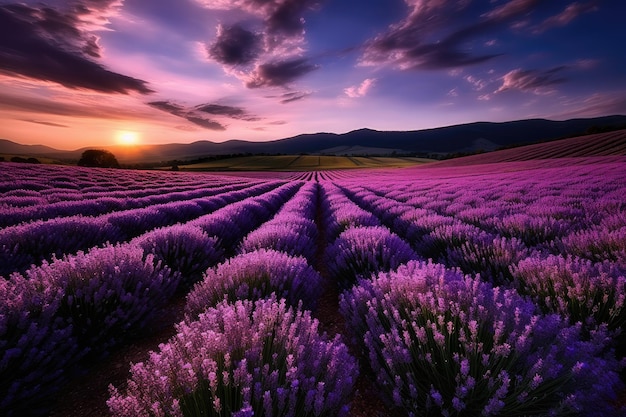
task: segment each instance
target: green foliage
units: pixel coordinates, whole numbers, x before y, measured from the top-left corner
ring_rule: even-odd
[[[119,168],[120,166],[114,154],[109,151],[103,150],[90,149],[83,152],[81,158],[78,162],[79,166],[91,167],[112,168]]]

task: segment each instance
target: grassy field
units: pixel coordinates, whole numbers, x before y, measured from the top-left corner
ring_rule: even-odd
[[[432,162],[428,159],[411,157],[366,157],[299,155],[280,155],[276,156],[252,156],[236,157],[188,165],[179,165],[179,170],[192,171],[255,171],[259,170],[280,171],[309,171],[339,169],[407,167]]]

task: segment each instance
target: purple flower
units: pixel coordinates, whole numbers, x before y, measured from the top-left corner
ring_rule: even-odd
[[[234,301],[238,299],[253,299],[265,298],[274,292],[279,296],[288,300],[291,305],[295,306],[301,302],[305,308],[312,309],[317,305],[317,301],[322,291],[322,277],[301,257],[293,257],[281,252],[265,249],[261,249],[256,251],[239,255],[207,271],[202,282],[198,283],[188,295],[185,310],[188,318],[193,319],[208,308],[214,306],[225,298]]]
[[[620,366],[607,348],[607,333],[600,328],[591,341],[583,338],[580,325],[571,326],[557,315],[538,315],[534,304],[519,296],[515,291],[502,289],[436,264],[413,262],[400,266],[396,272],[382,273],[371,280],[360,280],[358,285],[342,295],[339,308],[347,321],[349,331],[365,352],[377,377],[376,382],[388,401],[409,413],[420,414],[432,412],[452,415],[462,410],[475,415],[508,414],[510,407],[523,414],[531,413],[548,414],[583,409],[589,414],[614,413],[609,402],[623,386],[618,377]],[[593,361],[593,370],[577,365]],[[603,397],[602,404],[593,406],[592,399]],[[523,397],[523,403],[516,402]]]
[[[402,264],[418,258],[407,242],[383,227],[354,227],[346,230],[327,248],[325,256],[329,272],[342,288],[348,288],[355,283],[358,276],[367,275],[382,271],[388,271],[396,268]]]
[[[236,415],[335,415],[344,410],[355,383],[358,372],[357,363],[340,339],[329,340],[318,332],[318,322],[310,317],[310,313],[288,307],[285,301],[271,297],[267,300],[241,301],[230,304],[224,301],[199,316],[198,320],[179,324],[177,335],[161,346],[159,352],[152,353],[148,361],[133,365],[125,394],[110,386],[111,398],[106,402],[114,416],[156,415],[211,415],[219,410]],[[229,374],[229,386],[224,383],[224,374]]]

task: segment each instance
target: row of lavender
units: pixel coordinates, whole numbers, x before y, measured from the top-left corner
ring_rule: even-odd
[[[358,279],[358,284],[342,295],[341,307],[354,341],[362,347],[377,381],[389,402],[411,414],[538,414],[576,412],[599,415],[618,413],[611,404],[622,385],[617,374],[620,368],[612,349],[623,349],[625,280],[624,197],[626,189],[624,169],[600,165],[564,170],[551,170],[521,179],[503,175],[481,178],[446,180],[411,180],[394,184],[363,176],[356,181],[338,181],[346,197],[332,197],[343,202],[337,212],[347,225],[352,222],[365,227],[347,228],[329,248],[328,260],[340,283],[348,288]],[[504,219],[531,213],[534,224],[521,223],[522,234],[509,227],[493,228]],[[394,272],[386,272],[398,265],[397,257],[416,259]],[[426,263],[425,258],[435,258],[440,264]],[[538,239],[533,230],[545,232]],[[338,188],[333,184],[325,184],[325,188]]]
[[[87,216],[94,216],[111,212],[210,196],[219,192],[221,187],[243,188],[261,181],[213,175],[175,176],[171,173],[137,172],[127,172],[116,175],[106,170],[71,167],[37,166],[28,169],[18,164],[4,164],[0,176],[0,226],[5,227],[22,223],[80,214]]]
[[[318,185],[310,181],[268,221],[247,235],[238,246],[238,254],[208,271],[187,297],[186,320],[177,326],[178,333],[145,362],[133,365],[126,393],[111,387],[111,397],[107,403],[115,416],[161,415],[182,416],[221,415],[333,416],[346,414],[358,371],[356,362],[338,336],[332,340],[319,332],[317,320],[311,318],[311,310],[315,308],[322,291],[322,278],[307,262],[314,259],[318,230],[314,221],[317,203]]]
[[[250,187],[246,190],[221,194],[216,199],[225,201],[222,208],[183,224],[157,229],[113,246],[107,244],[32,267],[23,274],[13,273],[9,279],[0,279],[0,297],[3,301],[0,317],[0,410],[9,415],[19,415],[24,412],[32,413],[37,400],[45,399],[64,381],[81,371],[144,327],[177,291],[185,291],[199,279],[207,268],[221,261],[232,252],[232,245],[271,217],[303,184],[295,182],[284,184],[271,182]]]
[[[65,210],[58,210],[58,204],[47,205],[56,216],[47,220],[34,220],[16,225],[4,227],[0,232],[0,275],[7,275],[13,272],[23,272],[32,264],[84,250],[107,242],[112,243],[124,242],[155,228],[192,220],[246,197],[263,193],[285,182],[263,182],[243,185],[235,184],[193,191],[164,194],[167,202],[154,203],[140,208],[132,208],[134,199],[123,199],[126,203],[116,206],[105,203],[100,199],[77,202],[69,202],[63,205]],[[12,212],[19,216],[23,209],[11,207]],[[95,207],[105,208],[106,214],[99,214]],[[85,214],[63,215],[82,211]],[[151,200],[164,201],[158,197]]]
[[[624,178],[605,166],[603,171],[550,172],[553,180],[564,181],[551,190],[548,182],[535,181],[514,196],[515,205],[506,205],[495,176],[463,181],[412,180],[393,183],[376,181],[379,174],[354,181],[345,173],[342,180],[322,183],[319,200],[316,183],[307,183],[280,209],[279,200],[257,199],[234,204],[183,225],[154,230],[123,245],[124,249],[142,247],[140,259],[171,275],[179,289],[187,289],[200,279],[187,299],[187,321],[179,326],[179,334],[145,364],[136,366],[126,395],[114,390],[109,406],[119,415],[159,415],[153,404],[165,413],[193,415],[195,406],[225,413],[293,415],[333,415],[343,412],[357,369],[349,365],[345,374],[336,374],[338,362],[353,364],[339,340],[329,341],[317,332],[317,324],[303,308],[314,309],[320,290],[319,275],[308,266],[316,254],[315,207],[320,206],[323,232],[328,241],[323,263],[344,290],[340,307],[349,324],[347,334],[363,351],[375,378],[389,402],[409,414],[437,413],[458,414],[540,414],[568,412],[595,414],[618,412],[610,408],[610,398],[621,385],[615,372],[620,369],[611,352],[615,331],[623,328],[623,321],[610,324],[602,316],[576,325],[571,310],[555,316],[549,309],[538,312],[542,297],[515,286],[524,267],[530,276],[540,264],[547,282],[559,264],[573,282],[605,283],[603,288],[618,288],[596,300],[584,300],[585,288],[576,296],[595,313],[604,309],[613,317],[623,317],[623,243],[617,242],[616,259],[600,265],[591,259],[558,258],[553,251],[561,245],[528,241],[518,234],[489,229],[486,222],[473,222],[445,210],[457,201],[467,209],[502,204],[512,215],[533,204],[529,192],[568,193],[559,213],[569,206],[582,207],[575,184],[586,181],[596,200],[606,199],[600,215],[586,215],[576,234],[597,227],[620,225]],[[248,335],[241,350],[233,352],[232,343],[243,334]],[[155,372],[169,370],[167,384],[153,379]],[[284,185],[284,202],[300,185]],[[612,190],[607,190],[597,178],[613,178]],[[476,201],[471,199],[489,185],[492,191]],[[203,349],[207,334],[216,336],[212,345]],[[592,407],[587,400],[595,396],[604,400]],[[80,311],[78,323],[93,314]],[[556,285],[558,292],[549,299],[558,299],[563,286]],[[243,324],[238,327],[229,321],[234,316]],[[427,257],[435,258],[440,264],[424,262]],[[230,260],[204,272],[228,256]],[[514,177],[501,175],[516,187]],[[314,356],[325,357],[315,366]],[[453,267],[461,266],[467,276]]]

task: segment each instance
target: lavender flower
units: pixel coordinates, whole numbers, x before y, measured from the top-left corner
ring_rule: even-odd
[[[582,411],[584,415],[610,415],[619,413],[610,404],[623,386],[617,373],[620,367],[614,358],[606,352],[606,331],[600,328],[588,341],[582,340],[581,325],[568,326],[566,321],[555,315],[542,316],[535,313],[535,306],[510,290],[504,290],[432,263],[411,262],[396,271],[380,275],[372,280],[361,280],[358,285],[341,297],[340,308],[349,323],[348,327],[365,351],[379,387],[389,403],[411,414],[437,413],[444,415],[548,415]]]
[[[179,278],[177,274],[171,275],[170,270],[153,263],[152,255],[148,255],[145,260],[142,248],[122,245],[94,249],[87,253],[80,252],[74,256],[69,256],[27,271],[26,278],[41,287],[60,289],[62,297],[54,314],[56,318],[70,324],[80,347],[90,348],[92,357],[97,357],[144,326],[157,308],[167,302],[178,285]]]
[[[335,416],[344,413],[358,373],[357,363],[340,339],[329,340],[318,332],[318,322],[310,317],[310,313],[288,307],[285,301],[272,298],[254,302],[247,300],[230,304],[224,301],[200,315],[197,321],[178,325],[178,334],[156,352],[151,353],[149,360],[132,366],[130,379],[125,394],[110,386],[111,398],[106,402],[114,416],[133,416],[166,415],[177,416],[236,415]]]
[[[218,246],[216,237],[210,237],[198,227],[187,225],[177,225],[156,230],[135,239],[134,243],[141,247],[146,252],[154,255],[155,260],[174,271],[178,271],[181,276],[181,285],[185,290],[200,280],[206,270],[224,259],[223,249]]]
[[[607,324],[610,330],[626,330],[626,272],[607,260],[598,264],[588,260],[570,256],[565,257],[551,255],[546,257],[536,254],[519,262],[511,268],[515,285],[519,292],[530,295],[537,304],[546,312],[558,313],[573,323],[580,322],[591,329],[603,324]]]
[[[400,265],[418,257],[408,244],[399,237],[383,227],[354,227],[346,230],[327,248],[325,256],[330,275],[336,279],[340,287],[348,288],[354,284],[358,276],[394,269]]]
[[[6,228],[0,230],[0,275],[7,275],[13,272],[24,272],[30,265],[39,263],[44,260],[51,260],[54,256],[59,257],[102,244],[108,241],[114,243],[120,240],[119,230],[101,219],[77,216],[30,223]]]
[[[288,300],[290,304],[295,306],[301,301],[306,309],[314,309],[321,294],[322,289],[322,277],[301,257],[293,257],[281,252],[265,249],[261,249],[256,251],[239,255],[207,271],[203,281],[197,284],[187,297],[186,316],[191,320],[208,308],[212,307],[225,298],[233,301],[237,299],[256,299],[268,297],[272,292]]]

